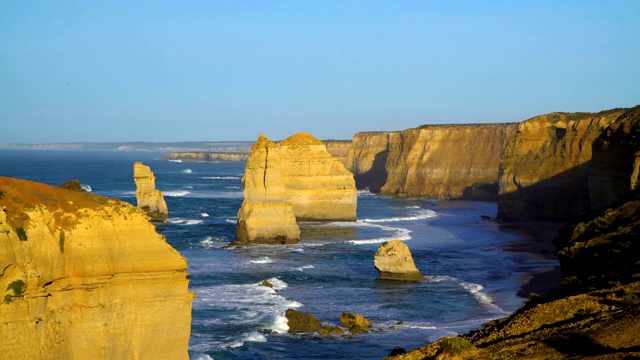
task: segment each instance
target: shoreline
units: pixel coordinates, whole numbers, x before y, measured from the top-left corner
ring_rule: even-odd
[[[496,222],[499,231],[518,236],[519,240],[509,243],[503,251],[526,253],[532,254],[547,260],[558,260],[556,254],[557,250],[552,241],[559,236],[558,230],[567,225],[563,222],[546,222],[542,221],[520,222],[500,222]],[[543,297],[547,295],[551,290],[561,285],[562,279],[562,273],[559,262],[549,270],[538,272],[531,275],[527,282],[522,285],[516,294],[523,298],[529,298],[530,293],[534,293]]]

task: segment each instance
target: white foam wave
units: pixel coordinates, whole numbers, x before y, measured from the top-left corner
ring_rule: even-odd
[[[230,223],[235,224],[237,223],[237,219],[225,219],[226,222]]]
[[[199,177],[200,179],[213,180],[227,180],[240,179],[240,177],[232,176],[208,176],[204,177]]]
[[[171,191],[163,191],[164,196],[175,197],[181,197],[190,194],[190,192],[185,190],[175,190]]]
[[[368,223],[392,222],[403,221],[411,221],[422,220],[438,216],[435,211],[427,209],[421,209],[408,216],[403,217],[399,217],[378,219],[363,219],[358,221]]]
[[[360,196],[375,196],[375,194],[369,191],[371,190],[367,189],[360,189],[362,190],[357,190],[357,195]]]
[[[180,218],[170,218],[166,220],[166,222],[172,224],[187,225],[187,226],[191,225],[195,225],[202,224],[203,220],[184,219]]]
[[[288,284],[285,282],[276,277],[273,277],[267,280],[273,285],[273,289],[276,290],[282,290],[288,287]]]
[[[245,342],[267,342],[267,338],[263,335],[255,331],[251,332],[243,335],[242,338],[228,345],[222,347],[226,347],[237,348],[243,346]]]
[[[273,261],[271,258],[264,256],[266,257],[261,257],[260,259],[254,260],[250,260],[251,263],[258,264],[264,264],[273,263]]]
[[[376,227],[384,231],[392,232],[392,235],[390,236],[371,239],[355,240],[351,240],[347,242],[359,245],[368,244],[375,244],[382,243],[393,240],[398,240],[405,241],[410,240],[413,238],[409,235],[412,231],[405,228],[397,227],[393,227],[374,224],[366,223],[360,223],[357,225],[363,226]]]
[[[198,215],[201,217],[209,217],[209,214],[205,212],[201,213]]]
[[[188,168],[186,169],[181,170],[181,172],[187,174],[191,174],[192,172],[192,170]]]
[[[169,159],[170,162],[175,162],[180,163],[183,161],[180,159]]]
[[[199,242],[200,246],[207,249],[219,247],[221,246],[221,243],[226,243],[228,242],[226,238],[222,237],[215,237],[207,236],[207,237]]]
[[[212,357],[206,354],[199,354],[192,360],[215,360]],[[174,160],[168,160],[171,161],[176,161]]]
[[[81,185],[81,188],[85,190],[87,192],[92,192],[92,189],[90,185]]]
[[[487,305],[493,305],[493,299],[488,295],[482,292],[484,288],[482,285],[469,282],[461,282],[459,285],[471,293],[476,299],[479,303]]]
[[[303,265],[305,266],[301,266],[294,269],[298,271],[303,271],[308,269],[312,269],[315,267],[312,265]]]

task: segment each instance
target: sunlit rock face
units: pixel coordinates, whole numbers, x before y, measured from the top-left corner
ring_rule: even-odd
[[[589,185],[591,205],[592,209],[599,209],[608,206],[627,190],[632,190],[640,187],[640,105],[623,114],[608,126],[594,142],[592,150],[593,155],[589,175]]]
[[[0,351],[3,359],[121,359],[154,358],[189,359],[187,354],[190,331],[192,294],[188,290],[187,261],[158,234],[144,211],[125,202],[23,180],[0,177],[0,291],[4,292],[0,301]]]
[[[427,125],[416,128],[388,134],[388,147],[385,168],[387,175],[386,181],[380,193],[402,197],[417,196],[436,199],[461,197],[466,189],[478,184],[493,184],[497,183],[500,159],[505,146],[514,135],[518,124],[505,124],[434,125]]]
[[[278,165],[289,200],[293,207],[297,221],[356,221],[357,196],[353,174],[345,168],[341,162],[329,154],[324,143],[307,133],[298,133],[278,143]]]
[[[409,281],[419,281],[425,279],[416,267],[411,253],[407,245],[403,242],[399,240],[393,240],[382,244],[374,255],[374,265],[380,274],[380,279],[386,280]]]
[[[545,220],[562,221],[572,219],[590,209],[590,196],[587,182],[592,154],[592,144],[605,128],[623,113],[625,109],[616,109],[597,113],[553,113],[534,117],[519,124],[517,134],[507,145],[500,164],[498,217],[504,220]]]
[[[155,188],[155,177],[149,166],[144,165],[140,162],[136,162],[134,165],[134,171],[133,175],[136,186],[136,192],[137,206],[144,209],[149,215],[152,221],[161,222],[165,221],[168,217],[168,209],[165,201],[162,192]]]
[[[235,244],[239,245],[256,244],[278,244],[297,243],[300,238],[300,230],[297,224],[293,206],[288,198],[287,191],[280,172],[279,157],[276,143],[271,141],[261,133],[252,148],[251,154],[248,159],[244,175],[242,179],[244,196],[244,200],[238,213]]]

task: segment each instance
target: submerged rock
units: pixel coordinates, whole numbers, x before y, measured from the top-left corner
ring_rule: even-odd
[[[323,329],[323,327],[314,316],[309,314],[300,312],[293,309],[289,309],[285,311],[285,316],[287,319],[289,328],[288,332],[292,333],[305,332],[318,332]]]
[[[135,162],[133,175],[136,185],[136,192],[137,206],[143,209],[149,214],[151,221],[162,222],[168,218],[168,209],[165,201],[162,192],[155,188],[155,177],[149,166],[144,165],[140,162]]]
[[[342,326],[349,329],[352,334],[359,333],[363,333],[367,331],[367,329],[371,328],[372,326],[371,322],[363,316],[359,314],[355,313],[342,312],[340,317],[340,321]]]
[[[374,256],[374,265],[380,274],[380,279],[387,280],[412,281],[417,281],[424,280],[424,276],[419,271],[416,267],[408,246],[399,240],[393,240],[382,244]]]

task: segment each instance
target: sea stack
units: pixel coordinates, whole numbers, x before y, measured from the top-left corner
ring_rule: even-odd
[[[286,244],[297,243],[300,238],[300,230],[297,224],[293,208],[288,199],[286,190],[280,174],[277,148],[276,144],[260,133],[258,140],[254,144],[242,179],[244,198],[238,216],[236,232],[236,239],[233,244],[239,245],[258,244]]]
[[[341,161],[335,158],[328,152],[325,144],[308,133],[300,132],[278,143],[278,164],[287,193],[298,221],[355,221],[357,217],[356,213],[357,205],[357,194],[353,174],[347,170]]]
[[[151,219],[151,221],[158,222],[164,222],[168,217],[168,209],[165,201],[162,192],[155,188],[155,177],[149,166],[144,165],[140,162],[136,162],[134,165],[134,171],[133,175],[136,186],[136,192],[137,206],[141,208],[147,212]]]
[[[187,262],[155,229],[142,210],[122,201],[19,179],[0,177],[0,266],[3,270],[0,277],[0,359],[188,359],[188,347],[191,325],[191,306],[193,297],[188,289]]]
[[[419,271],[416,267],[410,251],[406,244],[399,240],[393,240],[382,244],[374,256],[374,265],[380,274],[380,279],[385,280],[412,281],[417,281],[424,280],[424,276]]]

